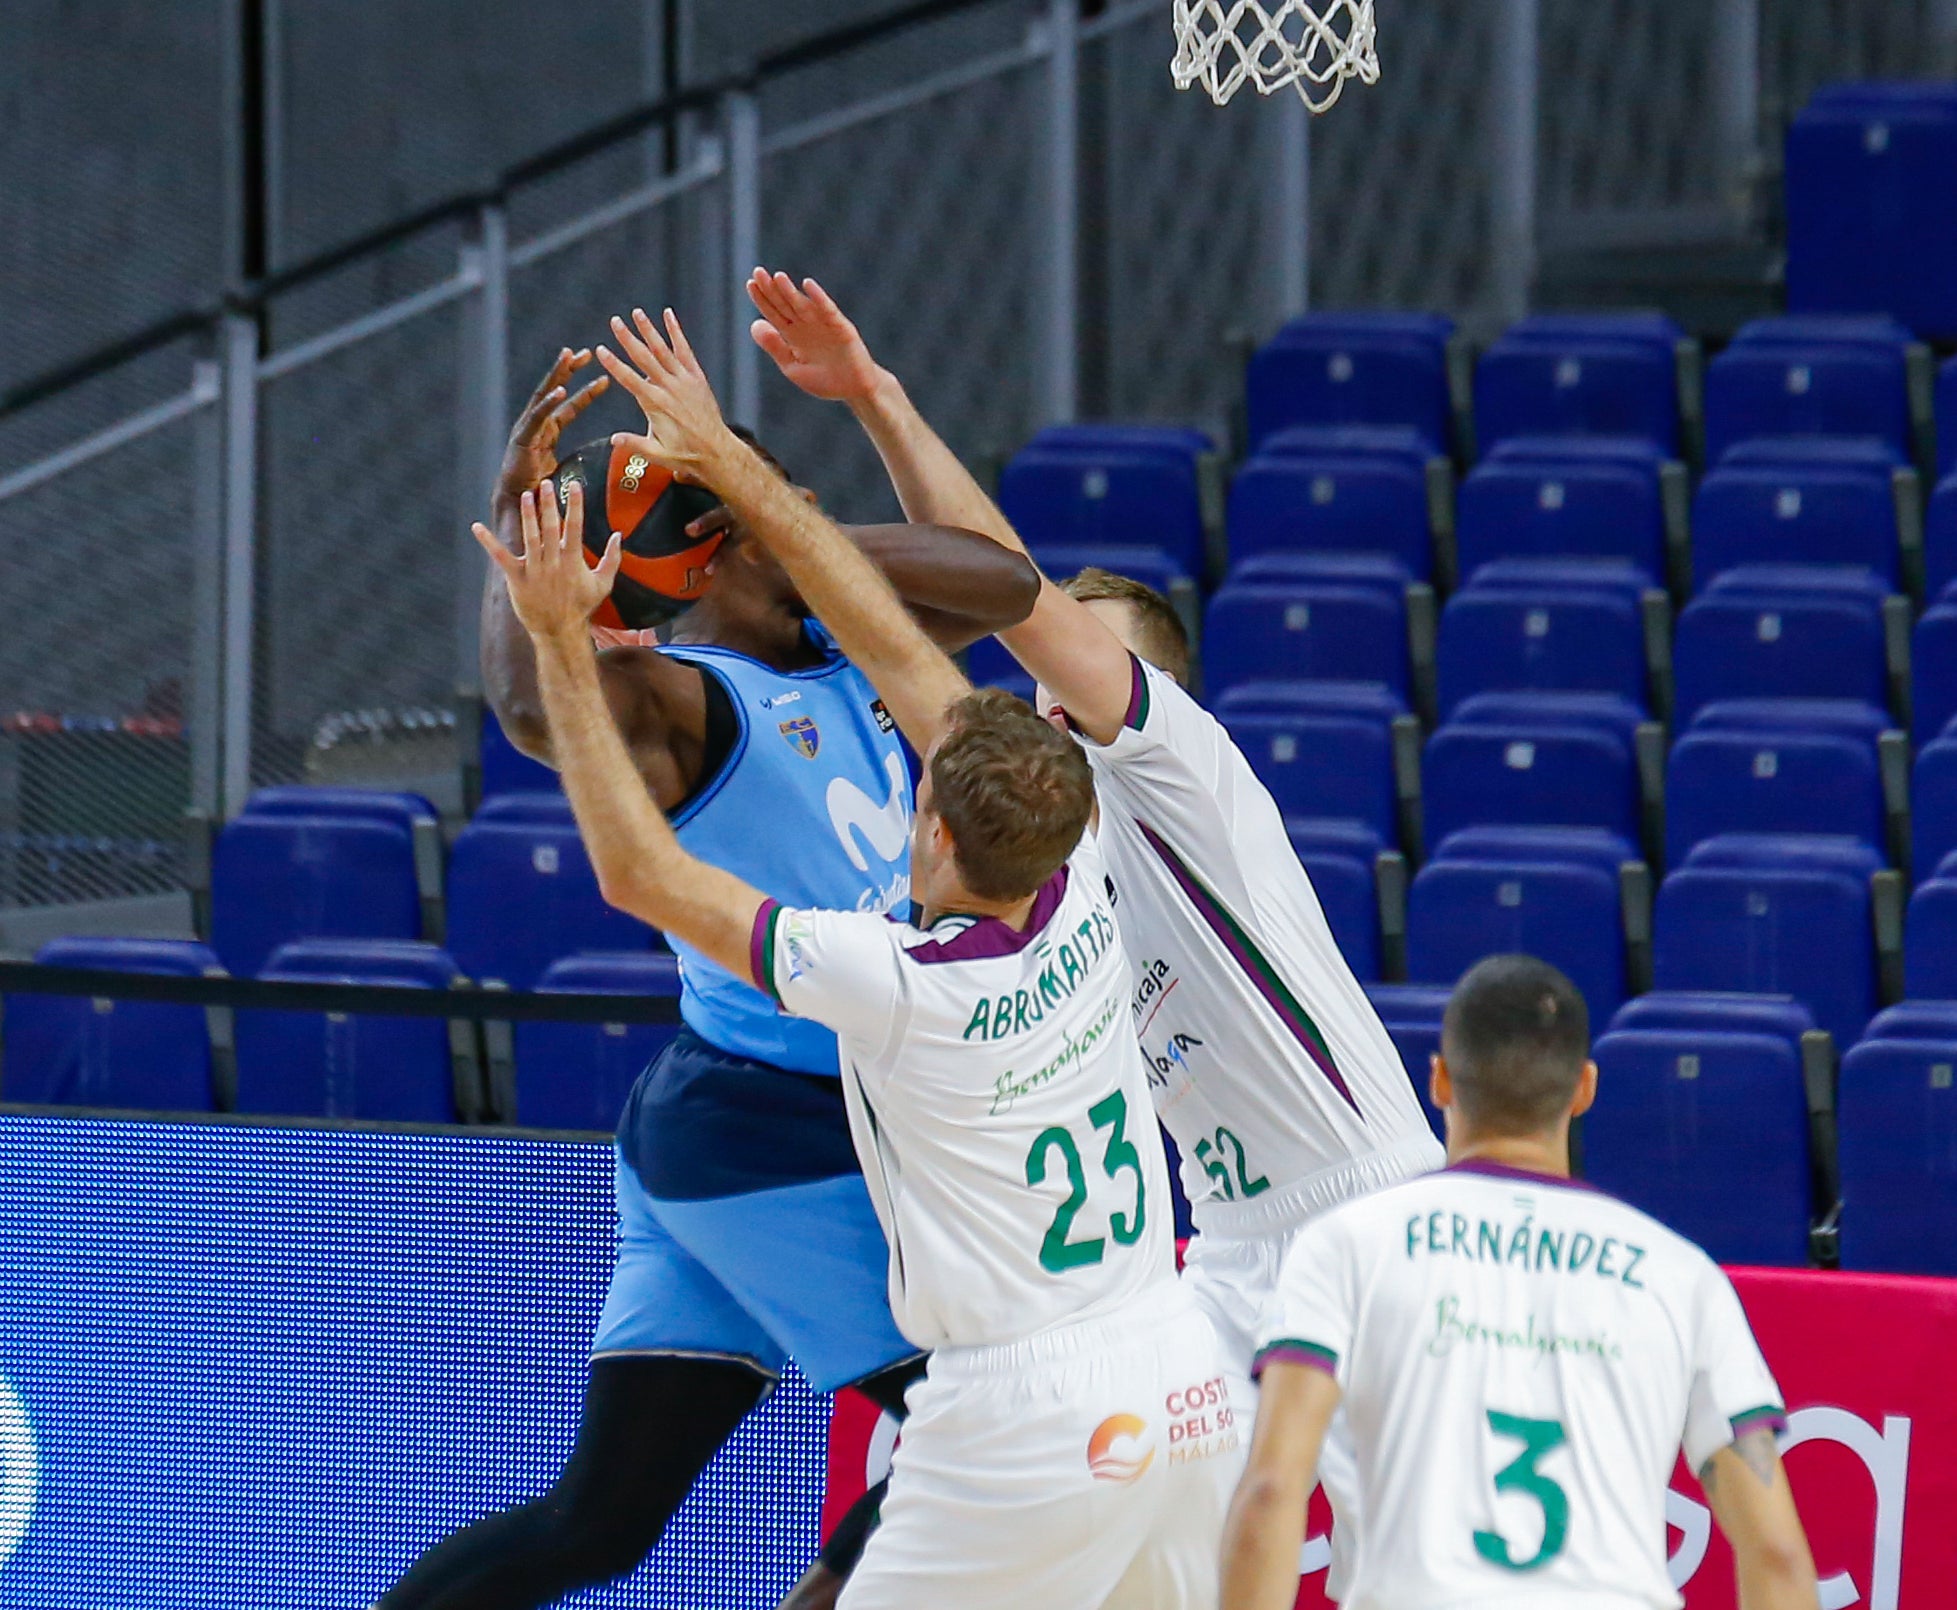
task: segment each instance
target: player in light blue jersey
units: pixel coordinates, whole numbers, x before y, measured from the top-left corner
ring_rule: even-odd
[[[893,1411],[919,1367],[888,1312],[887,1250],[851,1145],[832,1030],[779,1012],[774,1000],[701,953],[681,945],[684,1029],[632,1090],[617,1133],[618,1258],[597,1336],[578,1441],[563,1475],[541,1499],[481,1520],[438,1545],[380,1602],[384,1610],[530,1610],[637,1568],[701,1470],[792,1357],[818,1390],[856,1383]],[[894,722],[872,688],[813,619],[780,566],[727,508],[704,518],[730,526],[708,590],[660,645],[611,646],[598,657],[604,698],[642,780],[688,850],[791,907],[909,911],[912,786]],[[917,525],[857,528],[851,533],[933,638],[951,650],[1026,617],[1039,587],[1030,563],[969,532]],[[564,351],[514,429],[492,504],[499,540],[520,551],[519,500],[556,471],[560,433],[608,384],[600,378],[570,396],[567,384],[592,355]],[[491,566],[483,603],[483,683],[499,721],[520,750],[552,763],[533,644],[514,616],[502,572]]]

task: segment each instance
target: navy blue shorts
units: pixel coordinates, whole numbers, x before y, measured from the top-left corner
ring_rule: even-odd
[[[816,1390],[832,1390],[916,1355],[893,1324],[888,1301],[888,1249],[853,1153],[840,1083],[832,1078],[787,1072],[731,1055],[684,1029],[636,1081],[616,1136],[617,1260],[593,1350],[595,1355],[652,1354],[735,1359],[775,1375],[790,1356]]]

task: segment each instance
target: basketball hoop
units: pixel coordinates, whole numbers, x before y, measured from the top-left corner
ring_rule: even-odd
[[[1302,0],[1174,0],[1177,51],[1171,72],[1178,90],[1200,82],[1219,106],[1225,104],[1247,80],[1266,96],[1293,85],[1313,112],[1325,112],[1338,98],[1347,78],[1372,85],[1379,77],[1373,0],[1320,0],[1316,8]]]

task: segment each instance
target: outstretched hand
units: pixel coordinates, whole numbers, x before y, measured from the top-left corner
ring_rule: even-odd
[[[502,520],[523,494],[557,472],[559,465],[556,449],[565,429],[611,386],[610,378],[596,377],[573,394],[567,390],[572,374],[594,361],[591,350],[563,348],[533,393],[511,431],[492,495],[492,517]]]
[[[646,427],[643,437],[620,432],[613,442],[635,448],[685,481],[711,486],[714,467],[726,464],[729,452],[745,453],[747,449],[727,427],[711,386],[672,309],[664,312],[665,335],[643,309],[634,309],[632,323],[614,316],[610,325],[624,356],[602,345],[597,350],[598,360],[644,410]]]
[[[748,294],[761,316],[750,326],[753,340],[777,365],[785,377],[806,393],[823,400],[856,403],[870,398],[882,375],[856,327],[815,279],[805,279],[799,288],[787,274],[756,267],[747,283]]]
[[[549,480],[519,495],[522,549],[514,554],[480,521],[471,527],[475,538],[505,575],[512,607],[524,628],[538,641],[565,635],[585,640],[590,616],[608,596],[621,561],[622,538],[614,532],[598,566],[587,565],[583,543],[583,488],[575,481],[568,487],[561,519],[554,487]]]

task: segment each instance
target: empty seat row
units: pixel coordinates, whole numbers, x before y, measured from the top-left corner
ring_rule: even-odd
[[[0,1096],[9,1102],[184,1112],[228,1111],[264,1115],[441,1123],[491,1116],[533,1127],[596,1130],[613,1128],[631,1082],[676,1030],[660,1024],[523,1022],[514,1026],[512,1067],[505,1069],[471,1023],[426,1017],[255,1010],[227,1011],[107,998],[18,994],[7,997]],[[424,990],[466,985],[455,958],[439,947],[412,941],[309,940],[283,944],[258,976],[269,982],[361,984]],[[45,965],[189,976],[224,976],[215,951],[190,942],[72,939],[49,942],[35,958]],[[551,966],[536,985],[540,992],[678,997],[678,966],[671,955],[637,952],[570,957]]]

